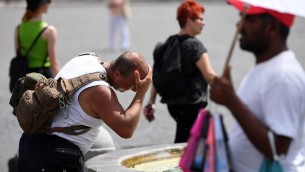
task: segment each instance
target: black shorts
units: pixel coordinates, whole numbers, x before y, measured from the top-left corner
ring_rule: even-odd
[[[174,143],[180,143],[187,142],[188,138],[189,138],[189,134],[194,123],[197,118],[198,114],[200,109],[205,107],[208,104],[206,103],[199,103],[197,104],[168,104],[167,107],[169,112],[172,117],[176,122],[176,134],[175,138]]]
[[[82,163],[83,165],[83,156],[81,151],[78,146],[60,137],[53,135],[42,134],[38,135],[28,135],[24,133],[20,138],[19,149],[18,172],[34,172],[38,171],[53,172],[62,172],[64,169],[68,172],[82,172],[83,170]]]

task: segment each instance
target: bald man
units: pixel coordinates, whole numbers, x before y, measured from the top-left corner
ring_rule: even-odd
[[[68,79],[88,73],[99,72],[106,76],[106,80],[94,81],[82,87],[73,94],[71,98],[71,105],[58,111],[52,123],[52,127],[64,127],[74,125],[82,125],[90,127],[89,131],[80,135],[70,135],[59,132],[55,132],[50,135],[47,134],[35,135],[36,136],[23,134],[20,140],[19,151],[19,160],[18,171],[40,171],[43,169],[47,171],[61,171],[65,170],[72,171],[83,171],[81,160],[82,160],[83,154],[87,153],[99,133],[99,127],[104,123],[107,125],[122,138],[130,138],[133,134],[139,121],[144,97],[149,87],[152,80],[152,72],[150,66],[147,65],[142,55],[136,52],[125,52],[113,61],[106,62],[102,62],[98,56],[93,53],[85,53],[78,56],[69,61],[60,71],[55,78],[63,77]],[[123,92],[131,89],[135,94],[128,108],[124,109],[118,99],[114,89]]]

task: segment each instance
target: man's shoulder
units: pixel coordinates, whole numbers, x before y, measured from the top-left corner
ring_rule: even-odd
[[[88,85],[81,89],[80,92],[79,98],[82,99],[82,97],[84,97],[90,102],[98,102],[102,101],[111,100],[111,97],[116,94],[115,93],[113,89],[109,86],[100,84],[92,85],[88,84]],[[96,81],[94,82],[98,82],[100,81]]]
[[[69,60],[62,68],[57,75],[56,78],[61,77],[63,77],[67,79],[79,76],[85,74],[96,72],[106,72],[102,65],[99,62],[98,57],[93,56],[89,55],[86,55],[82,56],[77,56]]]

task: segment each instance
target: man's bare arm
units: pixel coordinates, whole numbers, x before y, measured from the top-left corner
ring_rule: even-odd
[[[104,86],[98,86],[90,88],[82,92],[83,96],[83,101],[80,100],[83,108],[87,109],[87,113],[94,117],[102,119],[108,126],[120,136],[124,138],[130,138],[134,132],[136,128],[139,121],[143,103],[144,97],[148,89],[152,79],[152,73],[150,68],[148,74],[143,80],[140,80],[139,73],[135,71],[136,85],[136,93],[133,99],[128,108],[124,109],[120,103],[115,93],[111,88]]]

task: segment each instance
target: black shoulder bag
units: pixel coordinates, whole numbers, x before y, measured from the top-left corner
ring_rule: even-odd
[[[32,43],[29,49],[26,53],[25,56],[22,55],[21,50],[21,46],[19,32],[19,25],[18,28],[17,32],[18,38],[18,48],[16,53],[16,57],[13,58],[10,63],[9,72],[10,81],[9,86],[11,93],[13,89],[15,84],[17,83],[18,79],[24,76],[29,72],[29,68],[28,66],[29,62],[28,60],[28,56],[31,50],[34,46],[38,39],[41,35],[47,28],[49,26],[44,27],[36,37]]]

